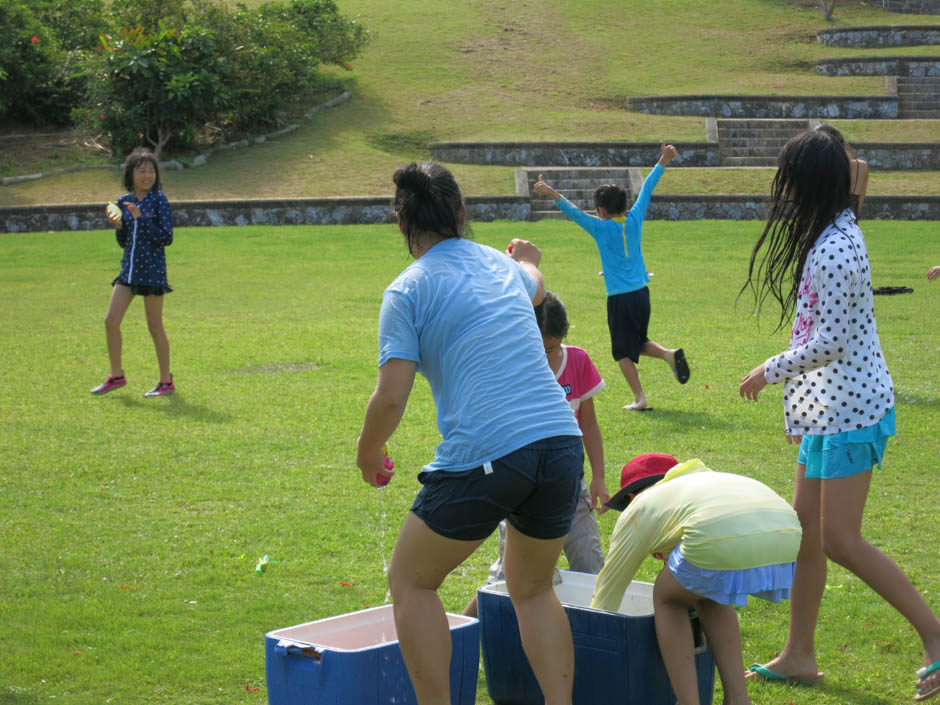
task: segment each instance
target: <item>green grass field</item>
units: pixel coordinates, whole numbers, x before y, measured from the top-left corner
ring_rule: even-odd
[[[0,236],[0,327],[5,331],[0,382],[0,528],[0,705],[99,705],[106,703],[212,705],[265,702],[263,635],[265,631],[384,603],[386,590],[383,566],[418,486],[416,474],[438,443],[433,404],[426,382],[417,382],[402,425],[389,442],[399,470],[391,486],[379,492],[364,485],[354,464],[355,441],[375,376],[377,314],[383,289],[410,260],[392,226],[179,229],[168,256],[171,285],[165,312],[178,392],[160,400],[140,396],[157,381],[156,361],[139,300],[133,303],[123,326],[128,387],[98,399],[87,392],[107,374],[103,319],[120,254],[110,231]],[[767,388],[757,405],[740,400],[737,383],[750,368],[787,345],[786,332],[771,333],[776,317],[768,310],[757,325],[746,298],[734,305],[759,223],[647,223],[645,260],[653,273],[651,335],[665,345],[685,347],[693,373],[688,385],[678,386],[666,366],[643,362],[641,373],[655,412],[640,415],[621,412],[628,390],[609,355],[599,262],[590,240],[567,222],[476,224],[475,239],[501,248],[514,235],[541,244],[546,284],[564,299],[572,325],[568,340],[589,350],[608,386],[595,403],[605,442],[608,487],[616,489],[621,465],[640,452],[664,451],[758,478],[789,499],[796,453],[783,438],[780,388]],[[911,285],[914,294],[876,299],[880,336],[896,387],[899,435],[889,443],[886,468],[875,477],[866,515],[866,537],[899,561],[935,610],[940,609],[936,538],[940,533],[936,488],[940,393],[938,309],[940,284],[925,281],[927,267],[940,261],[933,224],[866,222],[875,285]],[[822,610],[817,649],[828,682],[815,689],[755,684],[749,689],[755,705],[894,705],[910,701],[922,651],[908,624],[854,577],[833,566]],[[740,612],[747,663],[768,660],[784,644],[787,608],[758,602]],[[445,582],[441,595],[447,609],[458,612],[484,578],[497,547],[492,539]],[[257,578],[254,565],[263,553],[278,562]],[[612,512],[599,518],[605,542],[616,519]],[[489,703],[481,673],[479,703]],[[654,575],[649,561],[641,577]]]
[[[168,174],[166,192],[171,200],[185,198],[317,197],[388,194],[388,174],[402,161],[427,158],[427,143],[436,140],[580,140],[681,141],[705,139],[704,118],[636,114],[623,109],[625,96],[673,94],[885,95],[885,77],[829,77],[816,75],[813,64],[820,58],[860,55],[940,55],[936,46],[867,50],[828,47],[815,42],[815,32],[828,26],[813,0],[725,0],[720,6],[695,0],[622,4],[605,0],[467,0],[411,0],[405,4],[377,0],[338,0],[339,7],[374,32],[374,41],[353,64],[351,73],[328,67],[325,73],[347,84],[353,97],[338,107],[321,112],[288,136],[244,149],[214,154],[205,167]],[[0,206],[106,201],[118,182],[112,173],[87,171],[0,188]],[[103,156],[83,156],[68,144],[43,149],[20,137],[0,143],[0,175],[27,174],[84,161],[107,161]],[[936,141],[937,121],[839,121],[849,141]],[[889,13],[864,0],[847,0],[836,6],[838,26],[932,23],[931,16]],[[512,169],[501,167],[454,167],[466,193],[488,195],[513,193]],[[710,193],[725,193],[734,188],[716,173],[707,185]],[[934,172],[931,194],[940,183]]]

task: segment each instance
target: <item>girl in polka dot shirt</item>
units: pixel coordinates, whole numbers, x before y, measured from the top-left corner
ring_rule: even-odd
[[[861,521],[874,466],[879,466],[889,437],[895,433],[893,385],[882,354],[874,316],[871,275],[865,242],[850,206],[850,169],[843,145],[823,130],[798,134],[785,145],[778,159],[768,223],[751,256],[748,282],[761,305],[768,293],[781,304],[781,326],[790,310],[796,313],[789,349],[770,358],[746,375],[740,385],[741,396],[755,401],[766,384],[784,382],[784,417],[788,441],[800,444],[793,503],[804,529],[791,596],[789,636],[783,652],[768,664],[752,666],[748,676],[768,679],[814,681],[821,677],[815,656],[814,633],[826,579],[827,557],[854,573],[905,616],[922,637],[925,667],[918,672],[916,700],[924,700],[940,692],[940,621],[895,562],[861,537]]]
[[[163,323],[163,295],[172,291],[167,281],[164,248],[173,242],[173,229],[170,205],[161,190],[159,165],[155,155],[147,149],[136,149],[128,156],[124,166],[124,186],[130,191],[119,198],[116,207],[109,205],[106,215],[109,224],[115,229],[117,242],[124,250],[120,273],[114,281],[109,307],[105,320],[106,336],[111,372],[105,382],[91,390],[93,394],[104,394],[126,384],[122,363],[122,337],[120,327],[124,316],[135,295],[143,296],[148,327],[154,342],[160,371],[159,383],[144,396],[162,396],[175,391],[170,366],[170,347]]]

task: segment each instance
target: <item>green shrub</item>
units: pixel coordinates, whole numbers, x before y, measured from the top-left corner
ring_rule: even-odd
[[[0,115],[34,124],[64,124],[68,122],[70,109],[80,102],[85,91],[87,79],[87,61],[105,24],[102,0],[72,0],[68,3],[42,0],[0,0]]]
[[[183,8],[181,0],[132,2],[118,0],[112,5],[116,19],[126,26],[102,37],[101,50],[93,65],[96,80],[90,84],[85,103],[72,116],[86,131],[109,134],[113,151],[124,152],[142,143],[159,152],[167,147],[183,148],[208,126],[222,140],[275,123],[284,107],[315,93],[324,84],[319,65],[353,59],[370,39],[363,26],[342,16],[332,0],[293,0],[289,4],[267,3],[253,10],[240,3],[233,8],[204,0],[193,0]]]

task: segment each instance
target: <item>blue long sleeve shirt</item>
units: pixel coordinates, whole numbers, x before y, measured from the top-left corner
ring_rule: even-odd
[[[633,206],[624,217],[605,220],[585,213],[563,197],[554,202],[565,215],[582,227],[596,242],[602,263],[606,288],[608,296],[640,290],[650,282],[641,248],[643,222],[655,187],[664,171],[664,167],[658,163],[646,178]]]

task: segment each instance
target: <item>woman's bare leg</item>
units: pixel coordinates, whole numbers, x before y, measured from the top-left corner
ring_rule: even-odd
[[[437,594],[437,589],[449,573],[462,563],[483,541],[460,541],[443,537],[435,533],[416,515],[410,512],[405,520],[389,565],[388,579],[393,601],[396,628],[403,657],[420,705],[450,705],[450,691],[449,678],[451,654],[451,635],[444,608]]]
[[[518,620],[523,648],[538,682],[547,705],[571,705],[573,683],[574,653],[569,621],[553,588],[552,579],[559,556],[567,536],[549,540],[540,540],[526,536],[507,523],[506,548],[504,558],[504,570],[508,589]]]

